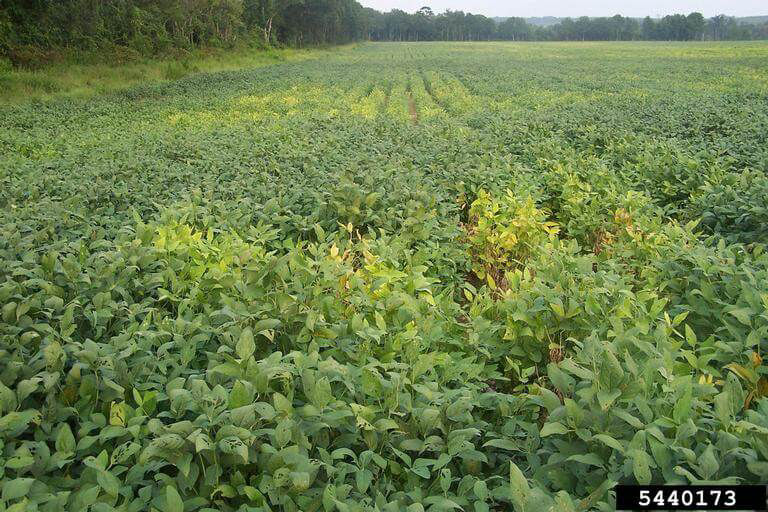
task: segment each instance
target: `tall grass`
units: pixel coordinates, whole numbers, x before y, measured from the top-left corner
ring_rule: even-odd
[[[13,68],[7,60],[0,59],[0,104],[20,103],[33,100],[47,100],[64,97],[81,98],[113,91],[144,83],[176,80],[192,74],[265,66],[278,62],[313,59],[338,50],[334,48],[316,49],[285,49],[273,48],[265,49],[242,48],[230,50],[202,50],[187,53],[181,56],[127,61],[106,62],[104,56],[89,57],[81,55],[63,56],[56,61],[35,69]]]

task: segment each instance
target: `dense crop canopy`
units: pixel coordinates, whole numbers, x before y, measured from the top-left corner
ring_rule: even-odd
[[[748,483],[768,480],[768,261],[764,248],[768,231],[768,45],[762,44],[368,44],[319,60],[227,73],[203,74],[84,101],[61,101],[2,108],[0,116],[0,510],[236,511],[612,510],[615,483]]]

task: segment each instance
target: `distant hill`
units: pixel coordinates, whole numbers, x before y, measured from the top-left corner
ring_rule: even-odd
[[[531,17],[525,18],[526,22],[531,25],[543,27],[547,27],[552,26],[562,21],[565,17],[544,16],[546,17]],[[760,24],[768,22],[768,15],[764,15],[762,16],[736,17],[737,22],[741,23]],[[507,17],[493,17],[494,21],[500,23],[509,18]],[[641,20],[644,18],[635,18]]]

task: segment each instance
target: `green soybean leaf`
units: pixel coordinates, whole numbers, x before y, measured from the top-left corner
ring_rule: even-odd
[[[6,480],[2,485],[2,497],[3,501],[7,502],[24,496],[28,493],[35,481],[33,478],[15,478],[17,479]]]
[[[253,331],[249,328],[245,328],[241,334],[236,345],[236,352],[239,358],[244,360],[249,358],[255,353],[255,345]]]
[[[177,490],[172,486],[167,486],[165,496],[165,508],[163,512],[184,512],[184,504],[182,499]]]

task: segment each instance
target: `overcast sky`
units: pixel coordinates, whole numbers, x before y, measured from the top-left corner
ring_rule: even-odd
[[[394,8],[412,12],[425,5],[429,6],[436,12],[442,12],[447,9],[458,10],[491,16],[517,16],[526,17],[543,16],[574,17],[583,15],[590,16],[609,16],[617,14],[634,17],[655,16],[678,13],[700,12],[708,17],[723,13],[735,16],[768,15],[768,1],[764,0],[586,0],[406,0],[358,0],[365,6],[372,7],[382,11],[388,11]]]

